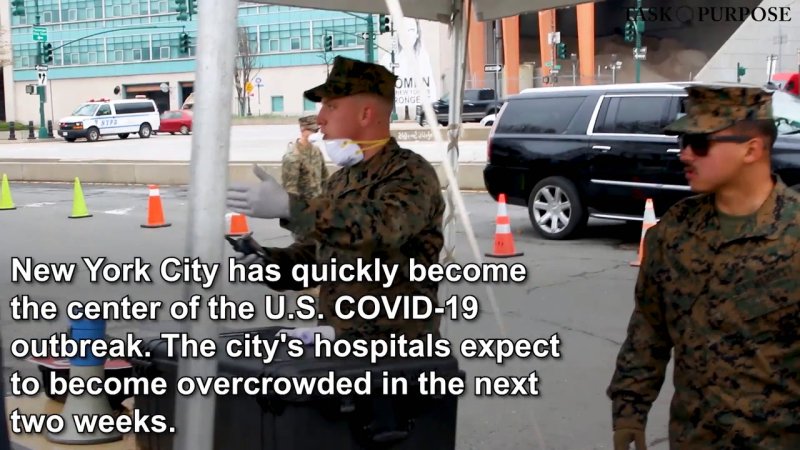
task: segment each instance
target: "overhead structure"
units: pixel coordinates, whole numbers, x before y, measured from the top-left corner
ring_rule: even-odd
[[[225,233],[225,192],[228,180],[231,117],[218,111],[227,111],[233,94],[233,77],[238,8],[238,3],[230,1],[200,1],[199,6],[199,20],[197,46],[197,85],[194,110],[195,129],[192,140],[191,179],[189,190],[189,213],[186,246],[187,256],[210,262],[223,261],[225,241],[221,238]],[[451,93],[454,104],[460,104],[463,94],[466,64],[466,42],[471,14],[481,21],[494,20],[523,13],[584,3],[567,0],[387,0],[383,2],[376,0],[266,0],[247,2],[331,10],[392,15],[397,18],[408,17],[436,21],[451,25],[454,59]],[[482,261],[460,193],[456,178],[461,115],[461,108],[450,108],[447,146],[435,128],[437,122],[426,92],[421,89],[420,96],[433,136],[445,153],[443,160],[446,176],[445,243],[441,263],[446,264],[454,262],[454,249],[456,217],[460,217],[476,262]],[[176,415],[176,450],[212,450],[214,445],[215,398],[213,394],[205,397],[195,395],[188,397],[177,396]],[[181,358],[178,377],[208,377],[217,375],[215,359]],[[217,325],[201,311],[200,318],[185,325],[194,340],[215,339],[218,335]],[[506,333],[491,287],[487,283],[487,294],[502,335]],[[531,420],[539,449],[545,448],[536,420]],[[408,44],[412,40],[407,31],[399,29],[400,38]],[[196,293],[193,286],[187,285],[184,291],[186,298]],[[222,279],[227,279],[226,264],[222,264]],[[417,86],[422,86],[420,74],[416,73]]]
[[[582,3],[592,3],[587,1],[553,0],[471,0],[472,8],[478,21],[488,21],[546,9],[572,6]],[[389,8],[384,1],[372,0],[326,0],[322,2],[318,0],[255,0],[247,3],[257,3],[300,7],[325,10],[356,12],[380,14],[390,14]],[[461,1],[443,0],[399,0],[404,16],[447,23],[451,22],[454,4],[460,6]]]

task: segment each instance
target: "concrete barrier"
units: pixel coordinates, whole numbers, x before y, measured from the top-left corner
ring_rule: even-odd
[[[391,136],[395,138],[398,142],[417,141],[434,141],[434,135],[427,126],[423,127],[415,124],[410,126],[406,126],[402,128],[392,128],[390,131]],[[487,141],[491,127],[476,125],[462,125],[461,131],[459,137],[459,141]],[[437,130],[444,141],[448,141],[447,128],[440,126]]]
[[[133,184],[189,185],[190,175],[189,163],[183,162],[101,162],[25,161],[0,161],[0,173],[6,173],[11,181],[36,182],[73,182],[75,177],[79,177],[82,183]],[[485,190],[483,179],[484,164],[458,164],[457,179],[462,190]],[[229,181],[257,181],[252,172],[252,163],[231,163],[229,167]],[[281,168],[279,163],[270,162],[258,164],[280,181],[281,177]],[[443,165],[436,161],[433,165],[443,186],[447,185]],[[329,165],[331,173],[339,168]]]

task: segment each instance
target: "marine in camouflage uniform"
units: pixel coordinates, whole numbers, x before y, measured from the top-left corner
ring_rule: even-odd
[[[318,131],[315,116],[306,116],[299,119],[299,124],[304,137],[289,143],[287,150],[282,160],[282,183],[285,190],[289,193],[305,199],[313,198],[321,194],[323,183],[329,176],[328,170],[322,153],[318,147],[308,141],[308,134]]]
[[[674,393],[670,411],[669,440],[671,449],[800,449],[800,258],[800,197],[773,175],[774,188],[754,214],[737,217],[719,213],[713,193],[697,195],[675,204],[646,235],[644,257],[635,288],[635,306],[629,323],[627,337],[619,353],[615,373],[607,392],[611,399],[616,448],[626,448],[636,434],[643,443],[647,415],[662,386],[671,349],[674,353]],[[771,119],[771,94],[756,88],[706,87],[689,87],[687,114],[666,128],[669,134],[717,133],[743,120]],[[616,439],[633,429],[621,444]]]
[[[385,316],[365,321],[357,316],[349,320],[339,320],[334,313],[334,302],[345,294],[357,299],[367,295],[384,296],[393,301],[396,296],[424,295],[437,303],[438,282],[410,282],[409,263],[413,257],[416,264],[427,266],[438,262],[443,243],[442,224],[444,201],[437,175],[431,164],[417,153],[404,149],[392,138],[370,158],[351,166],[340,168],[329,177],[320,196],[309,199],[290,194],[290,218],[281,220],[282,226],[311,240],[293,243],[289,248],[267,248],[268,263],[278,263],[283,271],[280,282],[267,284],[275,290],[301,290],[303,286],[292,279],[290,271],[295,264],[332,263],[357,265],[359,259],[370,264],[377,258],[385,265],[399,265],[393,285],[385,289],[380,282],[327,282],[320,285],[318,309],[325,317],[319,324],[333,326],[339,338],[388,338],[392,333],[412,339],[431,333],[438,336],[439,317],[422,320],[389,319]],[[325,84],[305,92],[305,96],[313,101],[335,99],[361,93],[375,94],[393,103],[396,77],[382,66],[337,56]]]

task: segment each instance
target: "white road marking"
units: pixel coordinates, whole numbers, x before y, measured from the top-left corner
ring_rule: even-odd
[[[131,207],[127,208],[104,211],[105,214],[122,215],[126,215],[131,211],[135,208]]]
[[[34,208],[46,206],[51,205],[57,204],[54,202],[40,202],[38,203],[34,203],[23,205],[23,207],[30,207]]]

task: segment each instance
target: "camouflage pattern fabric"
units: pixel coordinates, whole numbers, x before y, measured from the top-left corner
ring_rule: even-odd
[[[289,193],[305,199],[313,198],[321,194],[324,181],[328,178],[329,174],[324,158],[320,149],[311,143],[303,144],[298,141],[289,143],[287,150],[282,160],[282,174],[281,178],[284,189]]]
[[[304,92],[304,96],[310,101],[319,102],[324,98],[338,98],[363,93],[369,93],[378,95],[394,103],[396,76],[383,66],[338,56],[333,60],[333,65],[325,83]]]
[[[776,176],[776,184],[769,198],[750,219],[741,223],[732,235],[722,236],[712,194],[690,197],[673,206],[646,235],[644,257],[635,290],[635,306],[629,324],[627,337],[618,355],[616,370],[607,392],[611,399],[614,428],[644,428],[652,402],[657,399],[673,349],[675,393],[671,405],[669,440],[671,449],[800,449],[800,263],[800,195],[789,189]]]
[[[678,119],[669,125],[664,130],[666,134],[690,134],[713,133],[732,126],[736,121],[751,120],[773,119],[772,110],[772,92],[756,87],[692,86],[686,88],[688,95],[686,102],[686,115]]]
[[[389,319],[385,316],[372,320],[364,320],[357,317],[351,320],[339,320],[334,313],[334,303],[340,296],[349,295],[357,300],[365,295],[386,296],[393,301],[397,295],[425,295],[437,304],[438,282],[410,282],[409,259],[427,267],[438,262],[443,243],[442,224],[444,201],[436,172],[428,161],[412,151],[400,148],[393,138],[388,143],[370,159],[335,171],[326,183],[320,196],[307,200],[290,194],[291,219],[281,221],[282,226],[311,240],[299,241],[284,249],[274,248],[267,249],[268,263],[280,264],[282,273],[281,281],[267,284],[275,290],[300,290],[304,287],[291,278],[291,269],[296,264],[330,264],[334,259],[337,264],[357,265],[360,258],[364,264],[374,264],[377,257],[385,265],[397,264],[398,268],[394,283],[386,288],[376,282],[328,282],[320,285],[318,311],[325,316],[318,324],[334,326],[338,338],[388,338],[392,333],[412,339],[430,333],[438,336],[440,319],[419,320]]]
[[[319,127],[317,123],[317,115],[309,115],[298,118],[298,122],[301,128],[301,129],[305,129],[310,130],[314,132],[318,131]]]

